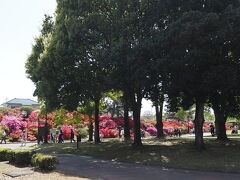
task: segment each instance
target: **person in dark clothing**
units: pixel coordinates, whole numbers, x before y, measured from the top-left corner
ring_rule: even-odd
[[[215,129],[212,123],[210,126],[210,132],[213,137],[215,134]]]
[[[61,129],[59,132],[58,143],[63,143],[63,133]]]
[[[174,130],[174,136],[176,136],[177,138],[178,134],[178,129],[176,127]]]
[[[118,130],[119,138],[121,138],[121,133],[122,127],[120,126],[119,125]]]
[[[70,140],[71,144],[73,140],[75,143],[74,137],[74,133],[73,129],[71,129],[70,138]]]

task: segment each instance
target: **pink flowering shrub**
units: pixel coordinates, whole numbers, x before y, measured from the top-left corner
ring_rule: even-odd
[[[0,124],[0,125],[4,125],[9,127],[10,129],[10,131],[14,131],[18,130],[22,128],[26,128],[27,127],[27,123],[24,121],[21,120],[23,119],[15,116],[4,116]]]
[[[106,128],[113,129],[118,127],[117,123],[110,119],[105,120],[107,119],[100,121],[99,125],[101,129],[102,128]]]
[[[157,129],[154,127],[150,127],[145,130],[152,136],[157,136]]]
[[[70,139],[71,129],[72,127],[68,125],[64,124],[66,125],[62,125],[61,129],[63,134],[63,138],[66,139]]]

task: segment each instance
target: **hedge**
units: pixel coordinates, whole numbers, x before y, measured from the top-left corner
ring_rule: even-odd
[[[18,165],[27,165],[31,163],[31,159],[34,153],[33,151],[27,150],[9,150],[7,153],[7,160],[11,163]]]
[[[9,162],[10,163],[14,163],[15,161],[15,154],[14,150],[11,150],[11,149],[7,151],[7,153],[6,157]]]
[[[7,161],[7,157],[8,151],[11,149],[8,148],[0,148],[0,161]]]
[[[56,169],[56,165],[58,162],[58,161],[56,156],[47,155],[39,153],[35,154],[34,154],[32,158],[32,165],[38,167],[39,169],[48,171]]]
[[[13,150],[6,148],[0,148],[0,161],[6,161],[6,160],[13,164],[20,165],[28,165],[32,164],[32,165],[37,167],[42,170],[49,171],[54,170],[58,161],[56,156],[47,155],[39,153],[36,154],[35,152],[28,150]]]

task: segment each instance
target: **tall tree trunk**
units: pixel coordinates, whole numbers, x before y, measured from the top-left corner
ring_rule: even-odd
[[[130,133],[129,118],[129,112],[128,107],[126,103],[124,103],[124,135],[125,141],[126,141],[130,140]]]
[[[227,134],[226,133],[226,129],[225,125],[227,118],[224,114],[225,113],[221,111],[219,107],[215,106],[212,108],[214,109],[215,121],[216,132],[217,136],[217,140],[224,141],[228,140]]]
[[[93,141],[93,127],[92,116],[89,116],[89,132],[88,130],[89,134],[89,140],[87,141]]]
[[[157,102],[155,105],[156,115],[156,121],[157,121],[156,125],[157,131],[157,137],[160,138],[164,137],[163,130],[162,114],[163,110],[163,101],[159,106]]]
[[[134,141],[133,146],[142,146],[141,135],[140,127],[140,123],[141,107],[142,97],[141,93],[137,93],[136,97],[134,96],[135,101],[134,102],[133,112],[134,126]]]
[[[100,143],[99,128],[99,106],[100,100],[101,99],[97,98],[95,100],[95,127],[94,138],[94,142],[97,143],[95,144]]]
[[[197,99],[196,104],[195,121],[194,119],[195,127],[195,143],[197,150],[201,151],[201,150],[205,149],[204,146],[203,135],[203,131],[204,115],[204,102],[200,101],[199,102]]]

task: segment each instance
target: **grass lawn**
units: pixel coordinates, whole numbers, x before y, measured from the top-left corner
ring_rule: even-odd
[[[92,156],[97,158],[108,159],[126,162],[131,162],[149,165],[158,165],[166,167],[207,171],[232,172],[240,173],[240,140],[239,136],[231,136],[229,142],[217,142],[215,137],[205,137],[206,150],[202,152],[196,151],[193,145],[194,139],[192,138],[168,138],[159,140],[155,138],[145,139],[143,141],[144,146],[137,149],[131,146],[131,142],[125,143],[115,139],[107,140],[100,144],[96,145],[94,143],[86,142],[80,143],[80,148],[76,149],[76,143],[52,144],[45,144],[33,147],[35,150],[46,153],[67,153]]]

